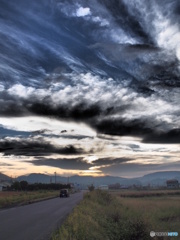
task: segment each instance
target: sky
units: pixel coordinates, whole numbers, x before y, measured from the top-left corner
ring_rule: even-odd
[[[103,176],[107,175],[131,178],[155,172],[180,170],[180,11],[180,1],[174,0],[154,0],[86,0],[33,0],[29,1],[19,0],[0,0],[0,172],[13,177],[31,173],[59,174],[63,176],[82,175]]]

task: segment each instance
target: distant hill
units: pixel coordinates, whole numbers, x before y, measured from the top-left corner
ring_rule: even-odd
[[[79,184],[85,186],[93,184],[93,185],[98,186],[104,184],[109,184],[120,183],[124,185],[140,184],[140,182],[138,180],[134,179],[128,179],[119,177],[107,176],[103,177],[83,176],[76,175],[69,177],[62,177],[57,175],[56,178],[56,182],[63,183],[68,183],[70,182],[75,184]],[[20,176],[16,179],[19,181],[25,180],[26,181],[30,183],[37,183],[41,182],[42,183],[46,183],[55,182],[55,176],[43,174],[39,174],[33,173],[32,174]]]
[[[180,183],[180,171],[167,171],[163,172],[157,172],[145,175],[142,177],[136,179],[140,181],[142,185],[147,185],[149,184],[153,186],[162,186],[166,185],[166,181],[169,179],[177,179]]]
[[[54,183],[55,181],[55,176],[43,174],[31,173],[33,174],[19,176],[17,179],[18,181],[22,181],[22,180],[26,181],[30,183],[52,183],[50,182]],[[67,184],[67,178],[65,177],[56,176],[56,182],[64,183],[66,182]]]
[[[130,178],[132,179],[118,177],[108,176],[101,177],[83,176],[76,175],[69,177],[64,177],[57,175],[56,178],[56,182],[63,183],[69,183],[69,182],[85,187],[92,184],[96,186],[103,185],[103,184],[107,185],[111,184],[120,183],[120,185],[128,186],[135,185],[140,185],[145,186],[149,185],[154,186],[165,186],[168,179],[177,179],[180,183],[180,171],[168,171],[164,172],[157,172],[145,175],[143,177],[135,178]],[[25,180],[29,182],[30,183],[34,183],[38,182],[39,183],[46,183],[55,182],[55,176],[43,174],[32,173],[32,174],[22,176],[18,177],[19,182],[20,181]]]
[[[103,185],[103,184],[107,185],[111,184],[120,183],[121,185],[125,185],[140,184],[140,182],[138,180],[134,179],[130,179],[118,177],[108,176],[101,177],[83,176],[72,176],[69,180],[75,183],[83,183],[84,185],[88,185],[92,184],[96,186]]]
[[[3,181],[8,181],[12,179],[8,176],[4,174],[0,173],[0,182]]]
[[[163,172],[157,172],[145,175],[141,178],[145,179],[164,178],[171,178],[180,177],[180,171],[165,171]]]

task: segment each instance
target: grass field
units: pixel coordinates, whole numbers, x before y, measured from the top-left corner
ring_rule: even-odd
[[[144,222],[147,223],[148,228],[156,232],[165,232],[169,231],[176,232],[180,231],[180,191],[151,191],[147,192],[129,193],[123,194],[115,193],[124,208],[126,209],[126,216],[129,211],[129,215],[143,219]]]
[[[39,190],[41,191],[23,192],[25,191],[15,192],[16,191],[10,192],[0,192],[0,208],[9,207],[24,204],[28,204],[33,202],[34,201],[40,200],[52,197],[55,197],[59,195],[59,191],[53,191]]]
[[[161,232],[180,232],[180,198],[179,191],[128,191],[117,191],[109,192],[96,190],[85,194],[84,199],[74,210],[72,214],[67,219],[59,230],[52,235],[52,240],[89,240],[93,239],[100,240],[144,240],[151,239],[150,235],[150,231]],[[162,240],[171,239],[167,237],[155,237],[152,239]],[[179,237],[175,237],[172,239],[179,239]]]
[[[130,190],[126,189],[128,190],[110,190],[111,194],[113,194],[113,193],[121,197],[139,198],[150,197],[157,197],[170,196],[179,195],[180,197],[180,190],[177,189],[173,190],[162,190],[158,189],[154,190]]]

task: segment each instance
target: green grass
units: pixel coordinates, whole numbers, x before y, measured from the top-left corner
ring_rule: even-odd
[[[47,198],[56,197],[59,195],[59,191],[54,191],[42,190],[38,190],[40,191],[24,192],[26,191],[18,192],[1,192],[0,195],[0,208],[9,207],[24,204],[28,204],[38,200],[47,199]]]
[[[177,232],[180,228],[180,195],[175,195],[163,194],[157,196],[153,193],[144,198],[144,192],[141,199],[140,194],[139,197],[121,197],[120,192],[112,193],[104,191],[96,190],[85,194],[83,201],[79,204],[69,216],[61,227],[52,235],[52,240],[126,240],[142,240],[153,239],[149,236],[150,231],[161,232],[166,232],[170,231]],[[156,237],[154,239],[161,240],[170,238]]]

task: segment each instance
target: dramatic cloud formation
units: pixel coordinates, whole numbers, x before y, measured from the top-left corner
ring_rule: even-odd
[[[9,172],[6,166],[19,156],[26,157],[26,164],[34,163],[37,168],[41,165],[78,170],[98,169],[99,173],[119,175],[114,168],[124,166],[129,168],[129,177],[135,170],[139,175],[139,169],[146,164],[154,164],[154,168],[148,167],[152,171],[161,164],[163,170],[167,161],[175,163],[173,168],[177,169],[179,157],[180,131],[180,109],[179,105],[180,93],[180,5],[178,0],[158,0],[149,1],[141,0],[130,1],[126,0],[97,0],[91,1],[73,0],[69,1],[51,0],[28,1],[18,0],[11,1],[1,0],[0,27],[0,44],[1,48],[0,57],[0,150],[3,158],[1,163],[2,171]],[[71,154],[66,166],[66,159],[57,155]],[[135,162],[129,164],[130,159]],[[107,165],[110,160],[112,166]],[[46,159],[37,159],[38,156]]]
[[[53,154],[68,154],[81,154],[83,150],[79,149],[74,148],[76,147],[70,146],[62,147],[62,148],[54,146],[47,142],[43,142],[43,139],[35,140],[37,141],[32,140],[18,139],[14,140],[6,139],[5,140],[1,140],[0,145],[0,152],[1,152],[5,155],[15,155],[34,156],[45,156]]]

